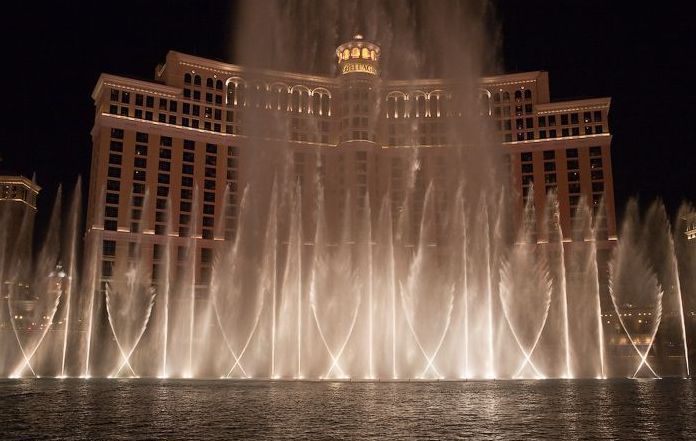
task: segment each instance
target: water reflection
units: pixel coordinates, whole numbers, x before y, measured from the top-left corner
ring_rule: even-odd
[[[555,381],[365,383],[343,382],[268,382],[140,380],[0,380],[0,439],[38,439],[53,436],[74,439],[130,438],[167,439],[299,439],[316,438],[351,439],[406,439],[472,437],[479,439],[517,438],[588,439],[642,438],[657,439],[689,439],[696,429],[695,383],[689,380],[634,381],[630,380],[593,381],[561,380]]]

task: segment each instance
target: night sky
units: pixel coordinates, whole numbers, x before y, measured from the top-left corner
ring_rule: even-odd
[[[610,129],[614,136],[612,147],[616,198],[619,215],[628,197],[639,196],[642,204],[661,196],[673,213],[682,199],[696,200],[696,96],[694,84],[696,44],[691,21],[678,3],[663,2],[658,7],[626,9],[630,3],[610,1],[498,1],[497,9],[502,33],[501,58],[506,71],[548,70],[553,100],[611,96]],[[29,1],[3,12],[0,29],[3,44],[3,104],[0,122],[0,152],[3,158],[2,167],[29,175],[35,172],[43,189],[39,202],[40,218],[45,218],[59,182],[72,186],[78,174],[88,177],[94,109],[90,95],[101,71],[151,81],[155,67],[171,49],[208,58],[231,61],[229,47],[234,37],[234,2],[188,0],[160,2],[111,1],[107,2],[51,2],[41,6]]]

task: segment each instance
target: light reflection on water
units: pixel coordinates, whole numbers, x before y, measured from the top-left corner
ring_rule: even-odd
[[[104,439],[146,438],[151,439],[315,439],[319,438],[348,439],[436,439],[468,437],[478,439],[514,438],[589,439],[692,439],[696,430],[696,382],[688,380],[637,381],[633,380],[584,380],[380,383],[282,382],[174,380],[130,380],[27,379],[0,381],[0,439]]]

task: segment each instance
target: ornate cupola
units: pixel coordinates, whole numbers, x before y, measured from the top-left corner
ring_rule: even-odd
[[[380,47],[373,43],[364,40],[363,36],[358,34],[354,36],[352,40],[340,45],[336,50],[340,75],[355,74],[365,74],[379,76]]]

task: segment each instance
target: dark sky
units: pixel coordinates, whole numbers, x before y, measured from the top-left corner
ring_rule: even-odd
[[[696,200],[696,98],[694,83],[696,44],[691,22],[677,2],[662,2],[659,7],[626,9],[632,3],[602,0],[566,1],[509,1],[497,2],[502,34],[502,58],[506,71],[547,70],[550,76],[552,100],[611,95],[610,127],[613,134],[613,160],[617,206],[619,213],[628,198],[637,194],[643,202],[662,196],[673,213],[682,199]],[[3,43],[3,103],[0,121],[0,148],[4,167],[29,175],[35,171],[43,188],[39,209],[46,216],[58,182],[74,185],[77,174],[88,174],[91,144],[90,133],[95,112],[90,96],[100,71],[151,80],[155,67],[170,49],[215,59],[227,59],[234,34],[233,1],[167,1],[51,2],[44,5],[26,1],[2,14],[0,32]]]

